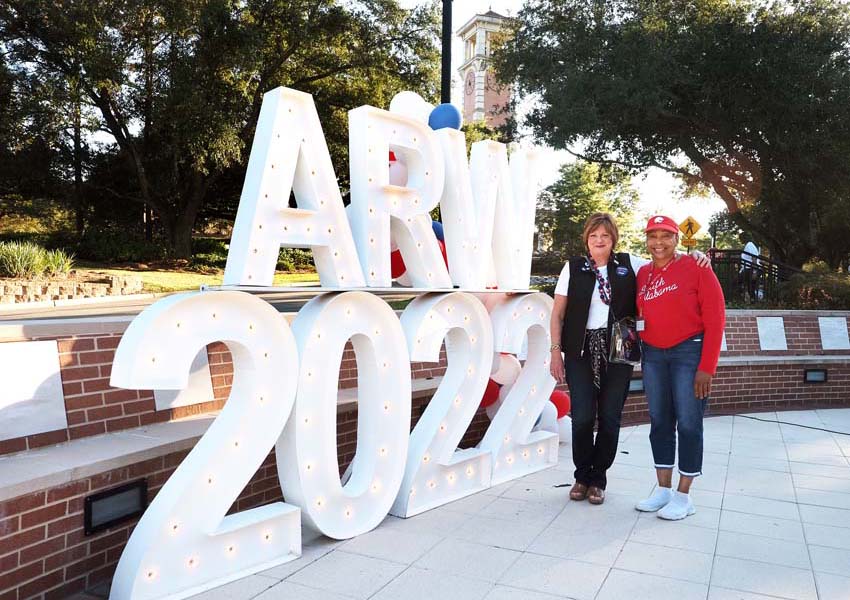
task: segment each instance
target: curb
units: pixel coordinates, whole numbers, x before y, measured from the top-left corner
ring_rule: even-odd
[[[167,295],[167,293],[159,294],[147,293],[149,294],[132,294],[120,296],[93,297],[74,299],[29,302],[4,305],[0,305],[0,314],[20,312],[25,312],[33,309],[81,306],[101,304],[109,304],[118,302],[151,299]]]

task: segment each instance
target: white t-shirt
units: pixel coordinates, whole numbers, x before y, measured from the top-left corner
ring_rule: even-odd
[[[750,254],[757,256],[761,253],[758,248],[751,240],[745,246],[742,253],[741,257],[742,263],[752,264],[759,265],[759,260],[753,256],[750,256]]]
[[[586,329],[595,329],[607,327],[608,321],[609,306],[603,303],[599,295],[599,283],[596,281],[591,299]],[[569,281],[570,277],[569,262],[567,262],[562,270],[557,284],[555,290],[555,294],[568,297]],[[646,259],[641,257],[629,254],[629,259],[632,270],[636,273],[643,266],[651,262],[650,259]],[[599,269],[600,274],[607,279],[607,265],[603,265]]]

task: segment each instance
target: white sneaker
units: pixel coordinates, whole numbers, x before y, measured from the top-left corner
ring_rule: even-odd
[[[636,510],[644,512],[654,512],[659,510],[668,504],[672,498],[672,489],[658,486],[648,498],[640,502],[635,506]]]
[[[677,491],[673,493],[673,497],[669,503],[659,510],[657,517],[668,520],[680,520],[694,514],[696,511],[689,495]]]

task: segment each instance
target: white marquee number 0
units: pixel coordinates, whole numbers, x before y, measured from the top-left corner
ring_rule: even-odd
[[[489,452],[475,448],[455,450],[475,414],[489,377],[492,358],[493,338],[489,315],[479,300],[468,294],[456,292],[445,294],[427,294],[414,299],[401,315],[401,323],[407,337],[411,360],[437,362],[442,344],[445,338],[448,367],[445,376],[411,434],[405,476],[392,511],[396,516],[407,517],[488,488],[490,484],[491,456]]]
[[[363,292],[328,293],[315,298],[301,309],[292,325],[301,359],[296,406],[277,446],[278,468],[284,496],[302,507],[304,523],[332,538],[345,539],[370,531],[384,519],[394,500],[403,476],[410,423],[411,372],[405,339],[399,320],[388,304],[376,296]],[[350,338],[354,348],[358,369],[358,410],[357,449],[346,485],[341,484],[338,467],[336,423],[339,369],[345,344]]]
[[[298,356],[293,336],[281,315],[263,300],[241,292],[194,293],[171,296],[150,306],[135,319],[125,333],[116,352],[110,383],[130,389],[180,389],[186,386],[191,363],[198,352],[211,342],[224,341],[232,352],[234,377],[231,394],[221,413],[157,495],[137,525],[119,561],[110,597],[114,599],[182,598],[299,557],[301,550],[300,511],[296,506],[279,502],[225,516],[227,511],[269,453],[291,411],[295,399]]]
[[[493,471],[491,483],[495,485],[555,465],[558,458],[558,435],[550,432],[531,430],[555,387],[555,381],[550,374],[548,366],[549,322],[553,300],[544,294],[536,293],[513,297],[496,307],[491,315],[496,352],[519,353],[526,333],[528,337],[528,354],[523,368],[478,446],[491,452],[493,457]]]

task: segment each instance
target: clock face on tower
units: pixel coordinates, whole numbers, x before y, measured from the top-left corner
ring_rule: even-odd
[[[474,92],[475,82],[475,77],[473,72],[469,71],[466,77],[465,84],[465,94],[470,96]]]

